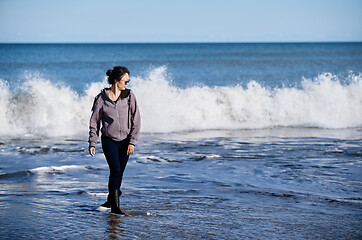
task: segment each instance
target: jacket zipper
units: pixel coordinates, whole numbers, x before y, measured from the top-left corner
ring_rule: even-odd
[[[131,113],[130,115],[131,107],[131,95],[129,95],[128,104],[128,120],[127,118],[128,122],[128,129],[130,129],[130,119]]]
[[[115,109],[117,113],[117,117],[118,127],[118,138],[121,139],[121,128],[119,112],[117,106],[117,101],[115,104]]]

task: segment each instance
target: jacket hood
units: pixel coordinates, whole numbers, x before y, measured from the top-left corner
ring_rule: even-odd
[[[124,89],[126,90],[122,90],[121,93],[120,98],[122,99],[126,98],[130,95],[130,91],[132,90],[129,89]],[[111,89],[109,88],[105,88],[101,91],[103,98],[104,98],[112,102],[113,102],[109,97],[107,92],[105,91]]]

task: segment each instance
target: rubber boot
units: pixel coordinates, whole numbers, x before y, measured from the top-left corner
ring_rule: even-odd
[[[107,201],[103,204],[100,206],[107,208],[111,208],[111,205],[110,194],[108,194],[107,199]],[[122,195],[122,191],[119,191],[120,194],[118,195],[121,196]]]
[[[108,193],[107,200],[104,204],[103,204],[100,206],[107,208],[111,208],[110,197],[110,196]]]
[[[111,213],[119,214],[121,215],[125,215],[125,213],[119,209],[119,202],[120,190],[118,189],[114,190],[113,189],[110,193],[111,201]]]

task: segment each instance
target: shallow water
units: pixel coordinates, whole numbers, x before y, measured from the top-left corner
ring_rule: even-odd
[[[104,239],[108,238],[125,239],[191,239],[196,238],[221,239],[356,239],[361,238],[362,203],[361,184],[362,129],[346,129],[332,130],[309,128],[272,128],[274,129],[196,131],[161,134],[143,134],[126,168],[122,190],[121,207],[128,215],[123,217],[112,214],[106,209],[98,207],[105,201],[107,194],[108,168],[99,145],[96,156],[92,159],[87,152],[87,143],[85,139],[14,139],[1,141],[0,164],[0,230],[3,238],[68,239]]]
[[[0,44],[0,238],[13,239],[240,239],[361,239],[362,205],[362,107],[362,43],[198,44]],[[94,98],[102,88],[107,87],[105,72],[114,65],[126,65],[131,71],[130,87],[137,97],[142,117],[141,135],[134,154],[127,165],[122,186],[121,208],[128,214],[124,217],[111,214],[108,209],[100,208],[107,195],[108,168],[99,144],[94,159],[87,152],[87,136],[90,111]]]

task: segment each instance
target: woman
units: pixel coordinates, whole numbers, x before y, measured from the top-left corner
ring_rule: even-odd
[[[89,154],[94,157],[96,144],[99,136],[100,123],[102,123],[101,134],[102,132],[101,140],[103,151],[109,166],[110,172],[108,186],[108,196],[107,200],[102,206],[112,208],[110,212],[125,215],[119,208],[119,197],[121,194],[120,188],[124,171],[130,154],[134,154],[134,149],[140,130],[140,115],[135,96],[131,90],[126,88],[129,81],[129,71],[126,67],[116,66],[111,70],[107,70],[108,82],[112,87],[103,89],[95,98],[92,110],[92,114],[90,119],[89,144]]]

